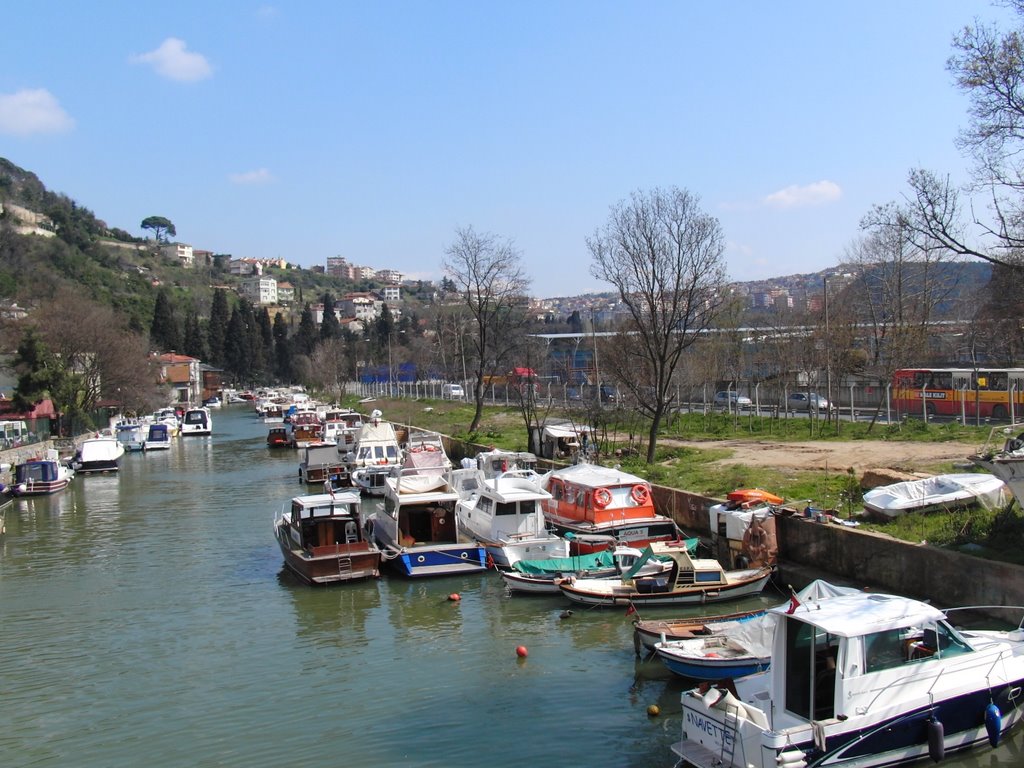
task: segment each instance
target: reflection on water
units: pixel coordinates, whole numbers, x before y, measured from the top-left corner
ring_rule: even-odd
[[[670,744],[679,738],[680,693],[685,687],[657,662],[635,659],[630,619],[623,611],[575,609],[567,618],[562,597],[510,597],[494,573],[428,580],[383,579],[323,589],[305,587],[285,572],[271,529],[273,514],[291,497],[307,490],[298,481],[296,453],[265,448],[266,427],[240,406],[217,414],[214,436],[179,439],[169,451],[125,454],[119,475],[78,477],[62,495],[18,500],[5,511],[8,534],[0,539],[0,687],[4,702],[0,765],[102,767],[337,765],[353,766],[671,766]],[[948,766],[1019,765],[1020,733],[996,750],[944,762]],[[704,606],[708,614],[750,605]],[[651,703],[661,706],[662,717],[646,716]],[[519,644],[530,649],[526,660],[515,656]]]

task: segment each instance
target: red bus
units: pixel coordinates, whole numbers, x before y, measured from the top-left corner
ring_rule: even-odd
[[[898,413],[912,416],[935,415],[958,417],[974,417],[1015,420],[1024,418],[1024,368],[917,368],[896,370],[893,379],[892,394],[893,404]]]

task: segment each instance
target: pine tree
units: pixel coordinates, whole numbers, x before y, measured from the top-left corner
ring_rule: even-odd
[[[282,313],[278,313],[275,317],[273,326],[274,348],[274,357],[275,363],[274,372],[279,382],[291,382],[294,378],[292,364],[292,344],[288,336],[288,326]]]
[[[302,312],[298,329],[293,340],[294,343],[293,348],[295,354],[303,355],[307,356],[311,355],[318,338],[318,334],[311,307],[306,303]]]
[[[200,360],[206,360],[205,340],[199,322],[197,314],[194,310],[190,310],[186,319],[185,328],[184,344],[183,349],[185,354]]]

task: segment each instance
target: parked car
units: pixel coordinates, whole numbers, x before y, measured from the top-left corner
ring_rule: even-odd
[[[820,395],[816,393],[798,392],[794,392],[789,395],[784,404],[785,409],[796,411],[824,411],[835,410],[836,406]]]
[[[713,404],[717,407],[732,410],[748,409],[752,407],[752,402],[749,397],[744,396],[735,391],[716,391],[713,400]]]
[[[444,384],[442,388],[442,399],[463,399],[465,395],[464,387],[460,384],[449,383],[451,384]]]

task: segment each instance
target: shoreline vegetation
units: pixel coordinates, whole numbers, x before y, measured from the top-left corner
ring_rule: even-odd
[[[722,498],[730,491],[744,487],[764,488],[786,499],[788,505],[800,508],[806,505],[832,510],[842,519],[858,519],[862,528],[886,534],[898,539],[953,550],[985,558],[1024,565],[1024,551],[1016,544],[1024,538],[1024,519],[1016,502],[1004,510],[958,509],[921,515],[911,514],[884,523],[860,517],[862,508],[861,470],[839,460],[834,468],[774,466],[760,462],[745,463],[734,458],[736,444],[781,447],[812,441],[838,446],[900,445],[900,466],[888,468],[921,475],[969,471],[967,456],[985,443],[993,425],[974,426],[955,423],[929,423],[914,418],[897,424],[876,423],[869,431],[869,422],[841,422],[838,435],[834,425],[815,419],[712,413],[681,413],[666,421],[660,435],[654,464],[644,462],[641,445],[647,428],[631,411],[609,409],[588,420],[580,412],[552,412],[549,418],[568,419],[590,427],[599,440],[599,462],[615,464],[654,483]],[[372,403],[388,420],[442,433],[467,442],[514,450],[528,450],[526,426],[520,411],[513,407],[486,406],[479,431],[468,433],[474,406],[465,402],[378,398]],[[934,460],[935,452],[923,449],[948,442],[955,460]],[[347,405],[363,411],[371,405],[352,399]],[[880,457],[877,466],[887,467]],[[920,459],[914,456],[920,446]]]

